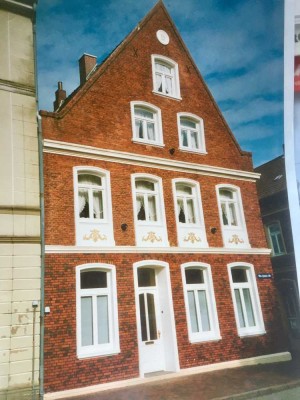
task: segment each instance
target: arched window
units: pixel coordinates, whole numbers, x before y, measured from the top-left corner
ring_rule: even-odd
[[[179,76],[178,71],[178,64],[172,60],[164,56],[158,55],[152,55],[152,60],[153,82],[154,92],[171,97],[180,98]]]
[[[239,247],[250,247],[248,237],[245,220],[240,190],[237,186],[231,185],[217,185],[216,189],[217,193],[220,219],[224,244],[225,247],[230,247],[234,248]]]
[[[198,263],[186,263],[181,266],[185,300],[185,304],[186,308],[188,325],[189,338],[191,342],[196,342],[208,340],[220,339],[220,334],[213,287],[210,267],[208,264]]]
[[[79,357],[87,357],[97,355],[113,354],[120,351],[119,346],[118,326],[117,305],[116,286],[115,267],[110,265],[96,265],[89,264],[77,267],[76,275],[77,283],[77,351]]]
[[[132,123],[133,137],[133,141],[155,145],[163,145],[162,125],[161,118],[161,112],[159,108],[145,102],[131,102],[131,113]]]
[[[74,172],[75,213],[76,231],[76,244],[82,246],[109,246],[114,245],[110,185],[110,179],[109,172],[95,167],[75,167]]]
[[[178,182],[175,184],[176,190],[177,210],[177,214],[178,222],[184,224],[195,224],[199,218],[197,218],[196,213],[197,208],[196,195],[195,187],[182,182]]]
[[[229,276],[230,280],[234,309],[238,332],[240,336],[243,336],[265,332],[264,327],[261,309],[255,276],[254,269],[252,265],[245,263],[233,263],[228,265]]]
[[[180,145],[180,149],[189,151],[193,152],[197,152],[206,153],[205,147],[204,132],[204,125],[202,119],[192,114],[188,113],[177,113],[178,122],[179,140]]]

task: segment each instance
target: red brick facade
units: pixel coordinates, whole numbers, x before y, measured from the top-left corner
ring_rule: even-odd
[[[45,391],[50,392],[131,378],[139,376],[139,360],[133,272],[133,263],[144,260],[159,260],[169,264],[180,369],[184,368],[286,351],[286,344],[278,342],[281,326],[275,290],[272,279],[257,281],[266,334],[239,338],[235,320],[227,266],[231,262],[243,262],[253,264],[256,273],[272,273],[269,256],[258,251],[224,252],[181,252],[178,246],[172,185],[172,178],[187,178],[199,182],[207,239],[210,248],[222,248],[223,244],[216,190],[218,184],[236,185],[240,188],[249,240],[252,249],[263,249],[267,247],[260,217],[255,180],[239,176],[238,172],[232,177],[225,173],[191,173],[166,167],[139,165],[133,162],[122,163],[115,159],[57,152],[46,149],[44,156],[45,184],[45,233],[47,246],[73,246],[74,251],[56,252],[46,247],[45,292],[45,304],[52,309],[45,322]],[[163,5],[159,3],[143,21],[81,87],[77,89],[56,113],[42,112],[43,133],[45,139],[140,155],[242,171],[252,172],[251,155],[241,151],[203,81]],[[103,252],[100,246],[98,252],[81,251],[76,245],[75,226],[73,168],[77,166],[97,167],[110,172],[114,237],[116,246],[135,246],[134,215],[130,176],[135,173],[147,173],[162,178],[168,240],[172,251],[126,252],[119,251]],[[76,350],[76,266],[88,263],[110,264],[116,266],[120,348],[120,354],[79,359]],[[212,273],[221,339],[216,341],[189,343],[180,264],[191,262],[210,263]],[[143,101],[161,108],[163,129],[164,147],[132,143],[130,101]],[[151,54],[165,55],[178,63],[182,101],[153,93]],[[178,131],[176,114],[180,112],[190,112],[204,119],[207,155],[180,151],[178,147]],[[168,33],[171,42],[166,46],[157,41],[156,32],[161,29]],[[125,222],[128,226],[125,231],[120,228]],[[169,149],[176,149],[173,155]],[[211,227],[217,228],[213,234]]]

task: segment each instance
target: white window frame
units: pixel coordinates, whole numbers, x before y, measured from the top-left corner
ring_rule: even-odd
[[[164,146],[163,139],[162,121],[161,110],[157,107],[149,103],[142,101],[130,101],[131,114],[132,134],[132,141],[145,144],[157,146]],[[136,107],[142,108],[153,113],[154,118],[153,119],[155,132],[156,140],[152,140],[145,138],[141,138],[137,137],[135,127],[135,118],[136,120],[135,111]]]
[[[208,263],[193,262],[189,262],[181,265],[181,270],[183,286],[185,306],[186,312],[188,331],[189,341],[192,343],[207,341],[221,340],[218,318],[213,283],[211,271],[211,267]],[[211,330],[206,332],[200,330],[197,332],[192,332],[192,326],[190,316],[189,304],[188,299],[188,291],[192,290],[194,291],[203,290],[206,292],[206,297],[209,317],[210,325]],[[186,281],[185,271],[188,269],[198,269],[203,271],[204,284],[187,284]],[[200,303],[196,302],[196,307],[198,318],[198,324],[200,319],[200,309],[199,304]]]
[[[116,271],[114,265],[98,263],[92,263],[90,264],[84,264],[76,267],[76,316],[77,338],[77,354],[78,358],[83,358],[108,355],[120,353],[118,316],[117,299]],[[96,344],[89,346],[81,346],[81,298],[85,296],[91,296],[92,298],[102,294],[107,294],[108,298],[109,331],[109,343],[103,344]],[[81,271],[101,271],[107,273],[107,288],[91,289],[81,289],[80,286]],[[93,325],[97,325],[95,321],[96,310],[94,308],[93,313]]]
[[[162,96],[170,97],[175,99],[179,99],[181,100],[180,92],[179,73],[178,64],[171,59],[162,55],[152,54],[151,57],[152,68],[153,88],[153,93],[158,94]],[[166,65],[172,69],[171,75],[173,84],[173,93],[171,94],[166,93],[164,90],[161,92],[156,89],[156,70],[155,63],[157,62]]]
[[[231,290],[232,299],[238,334],[240,337],[247,336],[264,334],[266,333],[264,325],[263,317],[259,295],[257,285],[255,274],[254,266],[252,264],[243,262],[236,262],[228,264],[228,271]],[[246,307],[244,298],[243,289],[249,289],[255,323],[255,326],[251,326],[249,325],[246,311]],[[247,282],[243,282],[239,283],[233,282],[232,275],[232,269],[241,269],[246,270]],[[235,295],[235,289],[240,292],[243,315],[245,323],[245,327],[242,327],[240,323],[239,318],[238,308]]]
[[[246,224],[240,188],[237,186],[229,184],[217,184],[216,187],[216,191],[218,204],[220,224],[222,231],[224,245],[227,247],[228,245],[226,241],[226,234],[241,235],[243,239],[242,244],[241,242],[243,248],[250,248],[249,242]],[[234,197],[235,208],[237,223],[237,225],[224,225],[223,221],[222,212],[221,201],[220,190],[224,190],[222,189],[232,192]]]
[[[199,183],[195,181],[187,179],[174,179],[173,182],[174,202],[176,214],[176,221],[178,226],[191,227],[202,225],[203,217],[203,213],[202,209],[200,191],[199,187]],[[183,203],[185,214],[186,215],[188,214],[187,205],[187,200],[192,198],[193,202],[194,214],[195,222],[191,223],[187,222],[184,223],[179,221],[179,213],[178,204],[177,200],[179,196],[183,198]],[[179,184],[189,187],[192,191],[192,195],[178,195],[177,188],[175,187]]]
[[[75,227],[76,235],[76,242],[79,242],[78,236],[80,236],[79,231],[80,233],[81,228],[85,226],[90,229],[99,228],[104,230],[104,234],[108,237],[107,241],[100,244],[106,246],[108,245],[115,246],[113,224],[112,207],[111,190],[110,175],[109,171],[97,167],[87,166],[75,166],[73,170],[74,198]],[[79,204],[78,193],[79,189],[78,180],[78,176],[81,174],[93,175],[101,177],[102,181],[102,189],[103,211],[104,217],[103,219],[87,218],[80,218],[79,213]],[[85,245],[89,245],[86,242]]]
[[[177,113],[177,123],[178,129],[179,145],[179,149],[183,151],[199,153],[203,154],[207,154],[206,149],[205,143],[204,128],[204,124],[203,119],[196,115],[191,113],[183,112],[179,112],[181,113]],[[190,132],[188,132],[188,145],[184,146],[182,142],[181,129],[182,128],[181,123],[181,118],[185,118],[192,121],[192,122],[196,123],[197,141],[198,139],[199,147],[194,149],[191,145]]]
[[[267,224],[266,228],[267,232],[269,245],[271,246],[272,252],[272,256],[275,257],[280,256],[286,254],[286,250],[284,238],[282,232],[280,221],[274,221],[272,222]],[[276,253],[274,247],[272,237],[275,235],[270,232],[270,227],[276,225],[278,230],[278,232],[276,235],[276,239],[278,248],[280,247],[278,244],[278,235],[282,236],[281,237],[282,242],[283,246],[283,251],[278,253]]]

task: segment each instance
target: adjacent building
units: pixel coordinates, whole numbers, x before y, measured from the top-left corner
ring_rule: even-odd
[[[281,297],[282,306],[285,314],[291,350],[295,350],[299,347],[300,329],[300,320],[299,297],[296,267],[288,198],[285,169],[285,160],[284,156],[280,156],[256,168],[255,171],[261,174],[261,178],[257,183],[258,192],[260,203],[262,217],[267,239],[269,246],[272,250],[271,257],[275,282]]]
[[[18,0],[12,1],[0,0],[0,7],[0,154],[0,319],[0,399],[31,399],[38,381],[39,343],[40,259],[40,208],[39,169],[35,72],[35,52],[33,28],[35,19],[35,0]]]
[[[98,66],[95,56],[85,54],[79,59],[80,85],[68,98],[59,81],[53,112],[41,111],[44,140],[45,202],[45,304],[49,312],[45,319],[45,392],[49,393],[146,376],[153,373],[175,372],[225,362],[233,365],[242,358],[245,363],[286,360],[290,358],[282,328],[270,257],[260,216],[256,185],[259,174],[253,172],[251,154],[241,150],[206,85],[161,0],[110,55]]]

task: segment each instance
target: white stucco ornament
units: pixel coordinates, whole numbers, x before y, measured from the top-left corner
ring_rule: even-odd
[[[162,44],[166,45],[168,44],[170,39],[169,40],[169,35],[163,30],[158,30],[156,33],[157,38]]]

